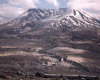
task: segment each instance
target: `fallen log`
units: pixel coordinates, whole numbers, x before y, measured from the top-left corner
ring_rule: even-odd
[[[100,79],[96,76],[86,75],[67,75],[55,74],[47,74],[41,73],[37,73],[36,72],[35,77],[48,78],[65,78],[69,80],[75,80],[73,79],[82,80],[98,80]]]

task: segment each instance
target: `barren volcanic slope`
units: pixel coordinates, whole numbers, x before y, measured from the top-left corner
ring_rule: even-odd
[[[59,10],[51,9],[30,9],[15,19],[6,23],[0,24],[0,71],[3,72],[9,73],[10,72],[19,72],[25,74],[32,74],[36,72],[41,71],[48,73],[59,73],[80,74],[100,74],[100,20],[98,20],[85,11],[77,10],[73,10],[65,8],[60,8]],[[14,77],[16,76],[11,76]]]

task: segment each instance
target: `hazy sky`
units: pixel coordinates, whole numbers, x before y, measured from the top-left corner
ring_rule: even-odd
[[[21,14],[25,11],[30,8],[39,8],[37,7],[42,8],[55,8],[66,7],[70,7],[76,9],[83,9],[91,11],[96,13],[100,13],[100,0],[0,0],[0,22],[2,21],[6,21],[14,18]]]

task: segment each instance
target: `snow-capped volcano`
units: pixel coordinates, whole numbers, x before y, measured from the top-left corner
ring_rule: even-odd
[[[30,9],[26,11],[26,12],[19,16],[15,19],[5,24],[1,25],[0,29],[1,28],[2,29],[6,28],[11,29],[14,31],[16,31],[20,33],[26,32],[31,30],[36,27],[41,26],[43,27],[41,28],[53,28],[57,30],[58,28],[62,28],[63,26],[70,27],[70,28],[72,27],[74,29],[76,29],[76,27],[81,27],[82,29],[85,28],[90,28],[95,26],[98,27],[100,26],[100,21],[95,18],[91,16],[86,12],[80,10],[76,10],[65,8],[60,8],[59,10],[53,9],[43,9],[37,8],[39,9],[32,8],[34,9]]]

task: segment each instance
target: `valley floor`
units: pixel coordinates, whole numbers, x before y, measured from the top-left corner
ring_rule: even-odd
[[[33,77],[36,72],[42,72],[52,74],[64,74],[79,75],[83,74],[84,75],[91,75],[100,76],[100,63],[99,46],[100,46],[99,43],[96,43],[92,41],[76,41],[72,40],[68,41],[64,39],[55,39],[57,40],[51,39],[47,40],[39,39],[30,39],[24,38],[22,39],[17,37],[17,38],[0,39],[0,78],[4,78],[7,79],[9,78],[9,80],[17,80],[21,79],[24,80],[28,80],[27,78],[29,78],[29,80],[38,80]],[[42,79],[38,79],[40,80]],[[43,80],[45,80],[44,78]],[[1,80],[3,79],[0,79]]]

